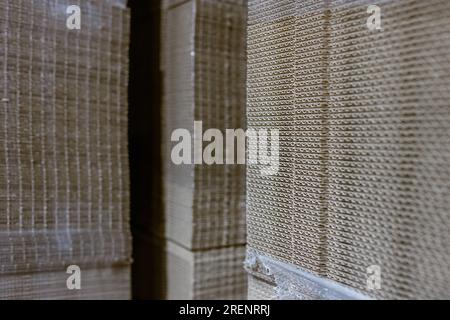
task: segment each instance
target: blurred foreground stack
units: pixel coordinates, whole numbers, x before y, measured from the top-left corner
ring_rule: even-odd
[[[127,130],[127,101],[129,17],[124,1],[88,0],[84,1],[48,0],[0,0],[0,26],[2,43],[0,47],[0,93],[1,97],[0,128],[0,298],[41,299],[126,299],[130,297],[130,251],[128,183]],[[66,26],[67,15],[66,10],[72,4],[79,4],[82,12],[81,30],[69,30]],[[66,283],[67,278],[66,267],[77,264],[81,270],[81,290],[69,290]]]
[[[243,1],[194,0],[190,1],[164,1],[162,31],[163,113],[163,180],[164,216],[157,232],[162,239],[167,261],[167,299],[240,299],[246,297],[246,278],[243,262],[245,258],[245,166],[175,165],[171,158],[172,149],[178,141],[170,142],[172,134],[176,129],[187,129],[191,134],[193,148],[194,134],[194,121],[203,121],[203,131],[213,128],[223,131],[228,128],[243,128],[245,124],[245,44],[246,8]],[[194,151],[190,157],[194,162]]]
[[[280,129],[280,172],[276,175],[264,178],[256,166],[248,168],[248,246],[247,269],[251,273],[249,298],[292,298],[307,299],[352,298],[450,298],[450,168],[450,63],[448,57],[450,50],[450,2],[443,0],[421,1],[378,1],[382,16],[382,29],[370,31],[367,25],[369,1],[249,0],[248,56],[248,126]],[[381,283],[375,279],[379,274]]]

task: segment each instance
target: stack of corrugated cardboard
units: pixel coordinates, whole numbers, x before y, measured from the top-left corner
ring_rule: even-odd
[[[0,92],[1,98],[0,123],[0,298],[84,299],[107,298],[130,298],[129,266],[131,253],[128,219],[127,94],[129,17],[124,1],[1,0],[0,27],[1,36],[0,57]],[[81,268],[81,290],[69,290],[66,281],[70,275],[65,272],[70,264]],[[73,4],[81,8],[81,30],[71,29],[67,25],[76,27],[77,8],[68,9]],[[77,283],[75,273],[73,281]]]
[[[220,165],[194,164],[194,158],[201,155],[193,151],[194,140],[203,138],[193,131],[195,121],[202,121],[203,131],[217,129],[224,133],[227,128],[243,128],[245,124],[245,39],[246,7],[244,1],[193,0],[189,1],[164,1],[162,29],[162,67],[164,83],[163,114],[163,176],[164,218],[157,233],[165,242],[167,265],[167,298],[204,299],[244,298],[246,294],[246,278],[243,263],[245,256],[245,167],[236,165]],[[179,141],[172,141],[172,133],[179,129],[185,129],[191,133],[190,147],[185,152],[191,153],[192,164],[176,165],[171,157],[172,149]]]
[[[450,156],[450,65],[447,57],[450,47],[450,3],[444,0],[420,1],[378,1],[375,8],[370,1],[249,0],[248,32],[248,127],[263,126],[280,130],[280,169],[277,175],[261,176],[257,165],[248,169],[248,250],[247,266],[251,276],[250,297],[315,298],[449,298],[450,234],[450,171],[448,163]],[[381,29],[376,28],[377,10],[381,10]]]

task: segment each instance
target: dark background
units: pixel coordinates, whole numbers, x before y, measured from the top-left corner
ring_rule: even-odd
[[[129,0],[128,5],[131,11],[131,22],[129,91],[129,139],[130,179],[131,227],[133,238],[132,293],[133,299],[164,299],[165,295],[164,283],[165,273],[165,262],[164,247],[156,245],[151,242],[150,224],[161,218],[162,207],[161,194],[161,111],[162,83],[160,68],[160,24],[161,20],[160,7],[160,1],[150,0]]]

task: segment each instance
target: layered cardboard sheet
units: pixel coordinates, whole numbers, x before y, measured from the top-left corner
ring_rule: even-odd
[[[57,300],[65,299],[70,300],[126,300],[131,298],[130,281],[130,268],[127,266],[123,267],[113,267],[81,270],[81,290],[68,290],[66,283],[69,276],[66,272],[62,271],[43,272],[5,275],[0,278],[0,285],[2,289],[0,292],[0,299],[15,299],[22,300],[26,299]]]
[[[381,12],[381,30],[370,30],[367,25],[369,1],[250,0],[249,5],[248,38],[248,126],[280,129],[280,170],[276,176],[261,176],[258,166],[249,167],[247,177],[248,244],[251,251],[354,289],[374,298],[446,298],[450,297],[449,282],[450,249],[449,244],[450,219],[449,210],[450,172],[448,168],[450,132],[449,83],[450,68],[447,57],[450,47],[449,2],[438,0],[426,1],[378,1]],[[367,285],[372,274],[370,270],[381,270],[381,289],[373,290]]]
[[[167,298],[175,300],[184,299],[194,300],[241,299],[246,299],[247,295],[247,277],[243,267],[243,262],[245,258],[245,247],[243,246],[197,251],[190,251],[175,244],[169,243],[167,247],[168,280],[167,291]]]
[[[164,141],[163,155],[164,177],[164,195],[167,205],[165,229],[165,237],[193,249],[209,248],[245,244],[245,170],[244,166],[202,165],[174,165],[171,155],[176,142],[171,142],[172,134],[176,129],[185,129],[191,132],[191,145],[193,151],[194,131],[194,121],[202,121],[204,131],[212,128],[224,131],[228,128],[244,128],[245,121],[245,6],[230,4],[225,1],[187,1],[177,5],[168,6],[164,13],[163,31],[163,62],[164,94],[163,121]],[[194,164],[194,150],[190,157]],[[185,228],[189,224],[193,228]]]
[[[153,237],[145,238],[141,236],[135,249],[136,255],[141,260],[146,254],[149,259],[137,265],[139,275],[139,281],[146,283],[146,286],[138,286],[137,296],[141,299],[196,300],[246,299],[247,293],[247,275],[243,267],[246,253],[245,246],[234,246],[222,248],[193,251],[167,240],[158,239]]]
[[[0,18],[1,41],[0,50],[0,100],[0,281],[6,281],[8,287],[3,296],[9,298],[72,298],[74,294],[65,291],[68,265],[78,265],[85,276],[86,296],[79,292],[78,298],[129,298],[128,266],[130,262],[129,204],[127,138],[127,105],[129,16],[124,1],[72,1],[58,0],[20,1],[2,0]],[[69,16],[66,11],[69,5],[79,4],[81,11],[81,30],[71,30],[65,25]],[[119,277],[112,276],[107,284],[106,278],[119,272]]]
[[[192,1],[163,1],[162,44],[162,68],[164,84],[163,97],[163,196],[165,205],[163,222],[157,227],[155,234],[166,241],[170,248],[178,248],[186,254],[175,255],[169,250],[167,282],[169,298],[203,299],[224,299],[243,298],[246,293],[246,278],[243,266],[246,237],[245,230],[245,166],[194,164],[195,153],[194,148],[194,121],[202,121],[203,130],[218,129],[225,133],[225,129],[245,128],[245,49],[246,7],[243,1],[218,1],[198,0]],[[191,135],[191,164],[175,165],[171,156],[173,148],[178,141],[171,142],[172,134],[177,129],[187,129]],[[188,288],[184,292],[180,287]]]

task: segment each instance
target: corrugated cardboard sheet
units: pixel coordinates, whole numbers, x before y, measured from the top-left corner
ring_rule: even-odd
[[[0,100],[0,285],[7,285],[0,292],[2,298],[129,298],[129,271],[130,253],[127,138],[127,98],[129,18],[124,1],[1,0],[0,27],[2,43],[0,47]],[[77,292],[66,290],[66,268],[70,265],[79,265],[82,271],[82,284],[87,291]],[[81,7],[81,30],[70,30],[66,27],[67,7],[75,4]]]
[[[256,166],[248,169],[248,243],[251,251],[293,265],[309,272],[361,291],[374,298],[449,298],[450,260],[450,168],[448,164],[450,157],[450,68],[448,57],[450,46],[450,2],[443,0],[421,1],[407,0],[377,2],[382,14],[382,30],[371,31],[367,26],[369,1],[349,0],[311,1],[279,0],[250,0],[249,5],[248,50],[248,126],[280,129],[280,172],[275,176],[263,177]],[[381,290],[368,290],[369,266],[379,266],[381,270]]]
[[[203,130],[212,129],[245,128],[245,41],[246,9],[244,1],[221,1],[197,0],[193,1],[164,1],[162,39],[163,43],[162,60],[164,84],[163,115],[163,175],[165,207],[163,225],[156,232],[169,241],[168,249],[178,247],[177,252],[188,252],[183,255],[173,255],[177,259],[168,259],[168,282],[176,284],[168,293],[169,298],[181,298],[180,293],[187,292],[182,298],[197,299],[243,298],[246,293],[246,278],[243,266],[245,238],[245,166],[201,165],[174,165],[171,159],[171,152],[176,143],[170,143],[172,132],[177,129],[188,129],[194,137],[194,121],[203,121]],[[183,281],[175,282],[171,279],[189,275],[188,288],[182,285]],[[186,273],[186,266],[193,269]]]

